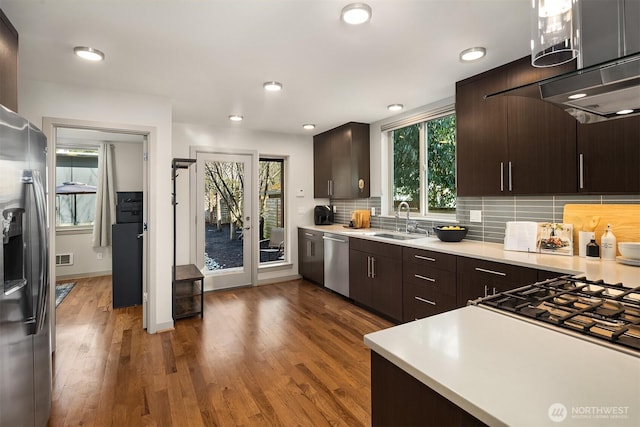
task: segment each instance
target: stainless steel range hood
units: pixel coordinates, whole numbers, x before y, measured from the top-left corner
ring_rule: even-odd
[[[640,0],[581,0],[578,4],[580,8],[581,32],[577,70],[529,84],[485,96],[485,98],[507,95],[532,97],[555,104],[573,116],[581,123],[591,123],[614,119],[640,115]]]
[[[573,116],[581,123],[592,123],[612,119],[628,117],[640,114],[640,53],[578,70],[530,84],[517,87],[489,95],[484,98],[504,95],[515,96],[527,96],[555,104]],[[626,114],[618,114],[626,110],[632,110]]]

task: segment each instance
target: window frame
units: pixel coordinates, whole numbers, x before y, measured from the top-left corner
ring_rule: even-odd
[[[57,186],[57,169],[59,165],[57,158],[60,155],[65,155],[62,153],[58,154],[58,150],[91,150],[96,152],[96,156],[98,160],[98,164],[95,169],[97,171],[99,167],[100,147],[99,145],[91,144],[84,144],[80,143],[72,144],[57,144],[55,153],[56,159],[55,165],[56,171],[53,175],[56,179],[54,183],[54,191]],[[57,212],[54,212],[54,221],[56,233],[61,235],[68,234],[70,235],[75,234],[89,234],[93,232],[95,217],[95,209],[94,212],[94,218],[91,224],[73,225],[62,225],[58,224],[57,216]],[[54,202],[54,206],[58,209],[57,202]],[[55,192],[54,197],[58,195]]]
[[[394,193],[393,189],[394,181],[393,131],[413,125],[419,124],[419,144],[420,150],[419,157],[420,171],[419,175],[420,183],[419,191],[420,203],[420,212],[411,211],[412,217],[422,219],[433,220],[456,221],[456,215],[455,211],[451,213],[429,212],[428,207],[428,162],[426,140],[426,123],[430,121],[451,115],[456,115],[455,106],[453,103],[439,108],[430,110],[417,114],[409,116],[394,122],[391,122],[381,126],[381,140],[386,149],[386,183],[387,196],[382,200],[383,216],[395,216],[396,212],[394,208]]]

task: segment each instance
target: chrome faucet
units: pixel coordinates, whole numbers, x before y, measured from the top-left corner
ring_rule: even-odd
[[[403,201],[398,205],[398,209],[396,214],[396,218],[399,218],[403,205],[406,209],[406,221],[405,232],[409,234],[410,222],[410,208],[409,204],[405,201]]]

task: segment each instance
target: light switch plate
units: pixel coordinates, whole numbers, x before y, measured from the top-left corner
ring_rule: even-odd
[[[482,222],[482,211],[480,210],[470,210],[470,222],[473,222],[478,223]]]
[[[296,193],[296,197],[300,198],[304,198],[304,189],[298,189]]]

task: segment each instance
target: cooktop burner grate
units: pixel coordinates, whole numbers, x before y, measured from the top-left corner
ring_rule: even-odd
[[[620,284],[608,284],[601,281],[591,281],[578,277],[565,276],[536,283],[476,300],[473,304],[482,305],[537,321],[549,324],[614,344],[640,351],[640,287],[628,288]]]

